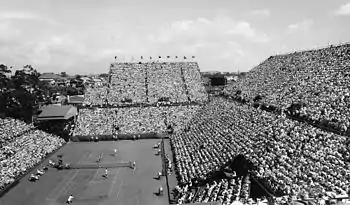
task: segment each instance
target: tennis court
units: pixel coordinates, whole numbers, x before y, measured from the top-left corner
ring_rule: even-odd
[[[168,204],[168,200],[166,192],[166,179],[158,180],[152,179],[162,168],[161,157],[154,155],[153,145],[159,140],[148,140],[124,141],[86,142],[72,143],[68,144],[62,148],[56,153],[45,161],[39,167],[47,164],[49,159],[57,161],[57,155],[63,154],[63,162],[71,164],[74,169],[66,170],[58,170],[51,168],[36,182],[28,182],[28,176],[24,177],[20,183],[0,199],[0,205],[55,205],[64,204],[71,193],[74,196],[73,205],[135,205],[139,204],[146,205],[163,205]],[[163,196],[158,196],[153,193],[158,191],[159,186],[163,186],[165,192]],[[129,166],[132,161],[136,161],[136,170],[133,169]],[[108,170],[108,178],[101,177],[105,172],[105,166]],[[100,169],[96,161],[101,154]],[[114,155],[114,149],[118,150],[116,155]]]

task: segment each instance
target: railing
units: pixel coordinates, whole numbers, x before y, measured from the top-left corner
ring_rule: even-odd
[[[169,204],[171,203],[170,192],[171,191],[169,185],[168,174],[167,167],[165,159],[165,151],[164,138],[164,134],[163,132],[161,139],[162,139],[161,142],[161,155],[163,167],[163,175],[165,175],[166,180],[167,192],[168,196],[168,200]]]

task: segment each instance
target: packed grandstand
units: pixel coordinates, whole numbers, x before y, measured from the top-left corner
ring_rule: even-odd
[[[120,134],[162,133],[167,131],[170,124],[174,131],[170,136],[178,184],[174,190],[177,204],[200,202],[220,202],[225,205],[239,201],[245,204],[255,201],[267,199],[277,204],[289,204],[293,201],[312,201],[317,204],[339,197],[347,198],[350,190],[349,118],[350,92],[350,45],[340,45],[317,50],[306,51],[270,57],[247,73],[246,77],[233,84],[226,87],[223,96],[208,97],[203,86],[198,64],[194,62],[176,62],[116,63],[111,65],[109,87],[89,87],[85,96],[85,108],[81,108],[74,127],[73,136],[114,135],[116,126]],[[63,140],[56,136],[37,130],[32,126],[13,119],[1,119],[1,175],[0,187],[4,187],[41,161],[44,156],[63,145]],[[238,156],[245,159],[246,163],[235,165]],[[260,193],[255,193],[254,183],[261,188]]]

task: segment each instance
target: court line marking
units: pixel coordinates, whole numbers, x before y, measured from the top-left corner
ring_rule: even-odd
[[[58,198],[65,192],[69,192],[67,190],[75,185],[73,184],[75,183],[69,182],[67,183],[66,183],[64,187],[56,194],[54,198],[47,198],[46,200],[50,202],[57,202]]]
[[[99,182],[97,181],[96,180],[97,177],[100,173],[100,168],[98,168],[92,179],[92,180],[89,181],[89,184]]]
[[[57,198],[62,195],[68,193],[68,191],[72,191],[73,190],[69,190],[76,185],[76,183],[70,182],[68,183],[66,184],[68,184],[59,194]]]
[[[117,173],[116,174],[113,178],[112,185],[111,183],[110,189],[108,195],[108,197],[110,197],[115,187],[115,184],[117,180],[121,169],[117,169]]]
[[[124,179],[122,177],[122,180],[119,186],[118,191],[116,196],[116,200],[118,200],[120,191],[122,188],[123,183]],[[113,187],[113,189],[114,189],[114,188]]]
[[[92,152],[90,151],[89,151],[85,152],[85,153],[81,159],[79,160],[78,161],[76,164],[84,164],[82,163],[86,161],[83,160],[85,160],[90,157],[90,156]]]
[[[57,187],[57,188],[52,191],[53,192],[48,195],[50,196],[46,198],[46,200],[51,201],[56,201],[60,195],[63,191],[64,190],[69,186],[71,186],[72,182],[71,182],[77,175],[80,171],[81,170],[74,170],[75,173],[72,176],[68,177],[61,182]],[[58,190],[55,190],[62,185],[63,183],[63,187]],[[52,193],[56,193],[55,196],[56,197],[51,197],[50,195],[54,194]],[[57,194],[58,193],[60,194]]]

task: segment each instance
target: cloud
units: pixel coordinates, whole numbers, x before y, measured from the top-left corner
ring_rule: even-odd
[[[12,21],[24,21],[24,22],[28,21],[32,21],[43,22],[47,24],[55,25],[59,25],[60,24],[56,21],[52,19],[37,13],[30,12],[26,11],[1,11],[0,9],[0,22],[3,21],[7,21],[5,22]]]
[[[4,40],[5,41],[13,39],[16,37],[20,36],[21,32],[20,30],[16,28],[11,24],[8,22],[0,21],[0,42]]]
[[[38,15],[33,13],[22,11],[1,11],[0,14],[0,19],[38,19],[39,17]]]
[[[175,21],[170,24],[170,26],[163,26],[159,32],[150,34],[150,38],[155,42],[167,43],[172,41],[181,39],[183,40],[187,39],[187,40],[196,42],[201,41],[208,41],[222,39],[229,39],[237,37],[242,37],[249,41],[254,42],[268,42],[269,40],[268,36],[261,32],[256,31],[249,22],[241,21],[236,21],[230,18],[223,16],[218,16],[211,20],[203,18],[198,18],[195,20],[189,20]]]
[[[254,28],[248,21],[238,21],[226,16],[217,16],[211,19],[201,17],[193,19],[186,19],[160,23],[155,25],[135,24],[131,25],[126,22],[105,22],[98,24],[85,25],[74,24],[74,26],[61,22],[57,24],[44,24],[40,21],[32,20],[43,18],[42,16],[16,13],[8,13],[0,16],[0,56],[11,56],[10,65],[13,61],[17,65],[31,64],[41,72],[53,71],[82,72],[107,72],[109,63],[117,56],[122,59],[140,56],[175,55],[181,56],[194,55],[206,66],[213,66],[219,62],[225,62],[227,70],[232,63],[243,62],[242,59],[251,57],[245,48],[244,43],[251,44],[264,43],[270,40],[267,34]],[[13,19],[21,19],[21,21],[13,21]],[[103,66],[95,69],[98,65]]]
[[[288,27],[288,31],[291,32],[299,31],[304,30],[304,31],[309,29],[314,23],[315,22],[311,19],[305,19],[304,21],[294,24],[289,25]]]
[[[253,15],[263,17],[269,17],[270,15],[270,11],[267,9],[262,9],[260,10],[255,10],[251,12]]]
[[[350,15],[350,2],[348,3],[343,5],[337,10],[335,12],[336,15]]]

